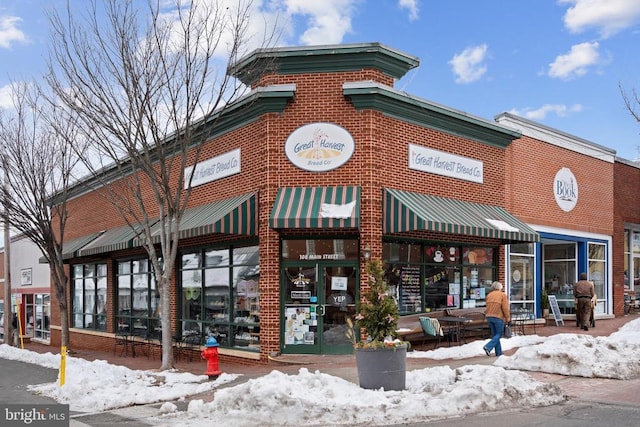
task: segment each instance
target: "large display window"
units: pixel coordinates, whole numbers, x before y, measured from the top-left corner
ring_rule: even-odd
[[[536,261],[535,254],[535,243],[522,243],[520,244],[512,244],[509,248],[509,276],[508,286],[509,298],[512,308],[517,308],[529,310],[534,310],[536,298],[535,291],[535,265]]]
[[[212,336],[216,338],[220,346],[256,350],[260,349],[260,311],[258,282],[260,273],[258,246],[208,248],[186,251],[181,254],[180,283],[180,336],[191,337],[194,342],[204,343],[208,336]]]
[[[93,329],[101,331],[106,331],[106,321],[107,311],[106,307],[107,285],[107,265],[103,263],[97,264],[79,264],[73,266],[71,282],[72,284],[72,308],[73,318],[72,323],[74,328]],[[42,310],[39,315],[41,319],[40,335],[44,338],[42,334],[46,331],[46,338],[48,338],[48,326],[44,327],[45,314]],[[49,303],[42,305],[42,309],[48,311]],[[49,315],[46,313],[47,323]]]
[[[575,308],[573,290],[574,283],[577,281],[577,244],[572,242],[570,243],[546,243],[543,245],[544,269],[544,287],[549,295],[555,295],[560,311],[564,314],[575,314]]]
[[[453,243],[437,243],[387,242],[383,246],[383,258],[385,265],[385,277],[397,299],[400,313],[405,314],[443,310],[450,308],[463,308],[484,307],[486,295],[490,292],[491,283],[498,277],[495,256],[498,250],[494,247],[466,246]]]

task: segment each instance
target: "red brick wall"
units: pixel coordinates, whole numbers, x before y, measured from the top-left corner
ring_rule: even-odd
[[[525,222],[532,224],[571,229],[585,232],[609,235],[613,234],[613,223],[611,215],[614,201],[612,191],[614,171],[613,164],[525,136],[515,141],[508,147],[505,168],[507,174],[506,189],[506,206],[509,211]],[[578,192],[578,201],[574,209],[569,212],[564,211],[556,204],[553,188],[555,175],[563,167],[569,168],[577,180]]]
[[[614,307],[614,311],[616,315],[620,315],[624,314],[624,247],[624,233],[625,223],[631,224],[640,225],[640,204],[639,200],[640,192],[640,168],[619,162],[615,162],[615,178],[613,188],[613,192],[615,200],[614,219],[613,256]],[[637,288],[634,295],[638,296]],[[633,275],[631,271],[628,274]]]

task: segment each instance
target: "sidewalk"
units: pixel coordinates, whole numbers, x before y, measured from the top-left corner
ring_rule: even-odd
[[[304,367],[312,371],[318,371],[358,383],[354,355],[288,355],[274,358],[264,365],[246,365],[220,362],[221,372],[232,374],[241,374],[238,379],[224,386],[231,386],[269,373],[274,370],[294,374]],[[624,381],[593,378],[567,377],[554,374],[531,372],[533,378],[543,382],[554,383],[560,386],[568,397],[578,397],[584,401],[613,402],[640,405],[640,379]],[[536,327],[536,335],[549,336],[562,333],[577,333],[595,336],[608,336],[629,321],[640,318],[640,314],[633,313],[629,315],[614,318],[597,320],[595,328],[584,331],[576,327],[574,321],[567,321],[564,326],[555,326],[553,320],[546,322],[554,326]],[[77,350],[72,356],[93,360],[100,359],[116,365],[122,365],[131,369],[150,370],[157,370],[161,363],[158,359],[149,359],[144,355],[121,357],[111,352],[104,352]],[[446,365],[453,368],[473,364],[492,364],[496,359],[482,355],[474,358],[438,360],[423,358],[407,358],[407,370],[411,370]],[[175,363],[175,368],[181,371],[204,375],[207,363],[196,354],[192,361],[180,360]],[[26,349],[42,353],[57,353],[59,349],[31,342],[24,345]],[[206,401],[212,398],[213,392],[205,395],[190,396],[188,400],[201,399]],[[527,334],[533,334],[533,329],[527,329]],[[516,349],[504,353],[508,355]]]

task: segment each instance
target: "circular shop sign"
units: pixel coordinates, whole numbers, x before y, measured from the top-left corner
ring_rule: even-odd
[[[285,144],[285,151],[288,158],[294,165],[304,170],[315,172],[322,172],[338,168],[347,162],[354,152],[355,144],[351,134],[340,126],[330,123],[319,122],[301,126],[289,135]]]
[[[554,193],[555,199],[558,205],[563,211],[568,212],[572,210],[576,206],[578,198],[578,187],[576,179],[571,170],[563,166],[557,173],[554,180]]]

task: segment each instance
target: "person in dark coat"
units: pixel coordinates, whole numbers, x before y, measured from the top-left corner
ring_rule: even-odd
[[[595,290],[593,282],[587,280],[587,274],[583,271],[580,275],[580,280],[575,284],[573,292],[577,302],[576,307],[576,317],[578,321],[578,326],[581,326],[583,330],[588,331],[588,327],[591,315],[591,300],[595,294]]]

